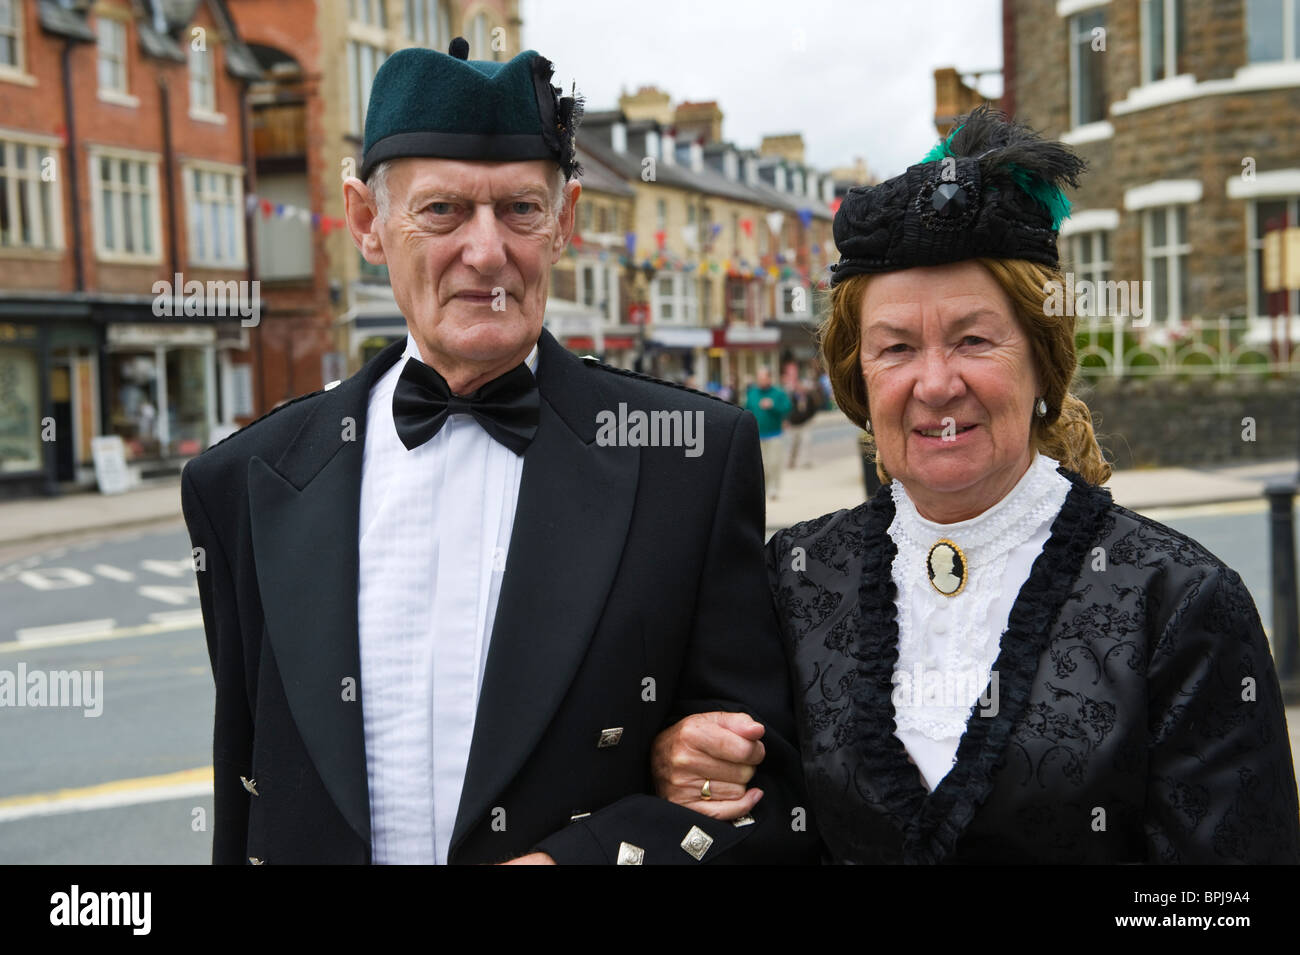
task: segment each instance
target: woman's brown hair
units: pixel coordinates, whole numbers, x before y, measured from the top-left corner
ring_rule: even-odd
[[[1026,260],[976,259],[993,277],[1013,302],[1015,317],[1029,342],[1032,358],[1045,390],[1043,395],[1048,409],[1045,417],[1033,416],[1031,438],[1035,448],[1094,484],[1103,484],[1112,474],[1098,444],[1087,405],[1068,390],[1076,368],[1073,316],[1049,314],[1045,304],[1052,288],[1063,288],[1061,271]],[[832,289],[828,312],[819,329],[820,345],[837,404],[854,424],[864,429],[870,417],[869,402],[860,363],[861,333],[861,304],[871,275],[854,275]],[[877,452],[877,471],[883,482],[891,480]]]

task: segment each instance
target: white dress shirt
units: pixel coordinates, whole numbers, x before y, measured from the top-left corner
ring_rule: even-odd
[[[976,702],[991,719],[1001,701],[991,693],[981,700],[990,679],[1010,613],[1070,489],[1070,482],[1056,470],[1060,463],[1038,452],[1024,476],[1004,498],[975,518],[954,524],[939,524],[921,517],[898,480],[891,487],[897,513],[888,531],[897,548],[891,575],[897,588],[898,660],[893,673],[896,734],[932,791],[953,766],[959,743]],[[954,596],[941,595],[929,583],[925,561],[933,544],[945,537],[960,546],[968,562],[964,587]]]
[[[406,360],[422,360],[417,346],[408,332],[405,354],[372,386],[367,414],[359,518],[358,614],[364,732],[370,798],[372,862],[445,865],[465,775],[478,702],[518,498],[523,459],[493,439],[467,414],[451,414],[437,435],[410,451],[400,441],[393,421],[392,396]],[[536,371],[537,347],[526,361]]]

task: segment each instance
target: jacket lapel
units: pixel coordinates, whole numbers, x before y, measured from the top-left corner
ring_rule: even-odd
[[[618,567],[635,500],[640,456],[638,449],[595,445],[596,413],[616,406],[583,365],[544,331],[539,342],[538,384],[542,401],[538,431],[525,456],[517,508],[451,849],[452,853],[521,768],[557,710],[583,658]]]
[[[361,704],[358,629],[358,526],[365,425],[371,386],[403,353],[405,340],[390,345],[352,377],[321,396],[297,434],[273,465],[256,456],[249,460],[248,487],[253,548],[266,630],[294,721],[327,791],[358,836],[369,846],[370,828],[367,772]]]

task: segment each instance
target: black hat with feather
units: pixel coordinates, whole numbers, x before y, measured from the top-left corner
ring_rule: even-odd
[[[1078,187],[1077,179],[1087,164],[1063,143],[1041,139],[1032,129],[990,108],[982,106],[958,121],[952,133],[921,161],[898,176],[874,186],[851,188],[834,218],[833,237],[842,258],[832,268],[831,286],[853,275],[894,271],[920,266],[940,265],[981,257],[1028,260],[1056,267],[1059,263],[1057,241],[1060,222],[1069,215],[1070,203],[1062,187]]]

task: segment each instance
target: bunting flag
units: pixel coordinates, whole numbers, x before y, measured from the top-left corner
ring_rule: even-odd
[[[805,208],[798,210],[798,216],[801,223],[804,228],[808,228],[811,224],[813,216],[812,210],[809,208]]]
[[[284,203],[274,203],[269,199],[250,193],[245,196],[246,213],[250,215],[259,210],[264,219],[286,219],[295,220],[312,229],[321,231],[323,235],[328,235],[333,230],[346,228],[346,220],[342,218],[332,218],[307,209]]]

